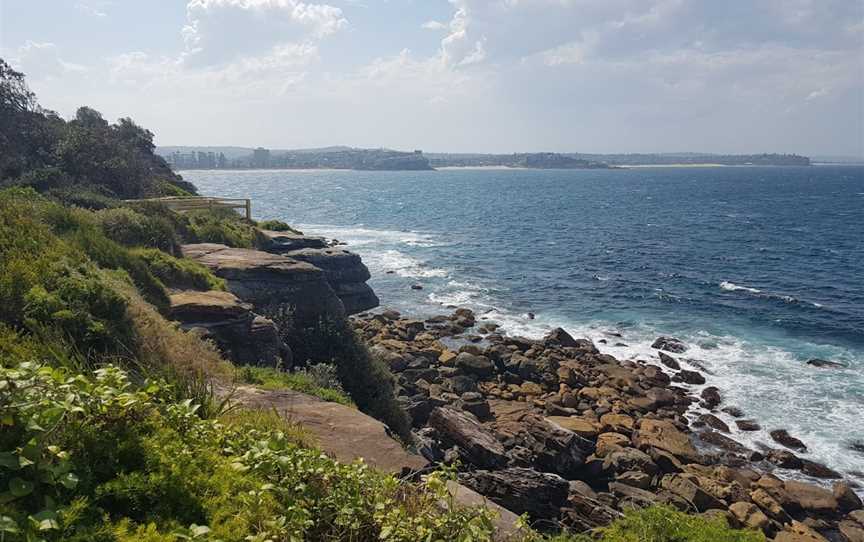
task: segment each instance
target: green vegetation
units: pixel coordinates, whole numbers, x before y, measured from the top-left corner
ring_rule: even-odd
[[[177,403],[163,400],[165,383],[145,382],[135,387],[126,372],[111,365],[99,368],[91,378],[24,361],[14,368],[0,370],[0,418],[5,429],[0,435],[0,483],[3,506],[0,529],[6,540],[165,542],[193,539],[205,541],[328,540],[484,540],[491,534],[491,515],[486,510],[456,507],[446,493],[443,476],[435,473],[420,485],[409,484],[369,469],[365,464],[339,464],[318,451],[298,444],[292,433],[261,425],[259,417],[232,417],[224,421],[200,419],[192,402]]]
[[[156,248],[171,254],[178,254],[181,243],[173,224],[162,216],[149,216],[135,211],[129,208],[122,207],[102,210],[96,213],[96,218],[102,230],[107,237],[120,244],[131,247],[149,247]]]
[[[240,248],[254,248],[266,245],[267,240],[254,224],[242,218],[235,212],[229,209],[216,209],[208,211],[195,211],[187,214],[191,234],[197,242],[217,243]]]
[[[656,506],[646,509],[632,512],[602,531],[601,542],[760,542],[767,540],[761,532],[739,530],[730,528],[724,519],[717,517],[710,518],[686,514],[665,506]]]
[[[224,279],[217,277],[207,268],[193,260],[174,257],[160,250],[151,248],[133,249],[132,253],[146,263],[151,273],[161,281],[165,286],[180,289],[209,290],[218,290],[223,291],[227,288]]]
[[[320,398],[326,401],[333,402],[349,406],[354,406],[352,400],[345,393],[336,375],[335,367],[324,364],[318,364],[306,369],[290,372],[286,372],[275,368],[246,366],[238,371],[238,378],[242,383],[256,385],[266,389],[287,389],[300,392]]]
[[[286,337],[293,352],[296,360],[304,361],[308,364],[323,363],[331,364],[336,366],[338,377],[344,388],[361,411],[383,421],[406,442],[410,442],[410,419],[395,399],[394,390],[394,379],[384,362],[373,357],[366,346],[354,333],[347,321],[337,322],[330,320],[323,320],[313,327],[293,329]],[[281,318],[277,311],[272,311],[269,315],[279,325]]]
[[[295,229],[286,223],[282,221],[276,220],[268,220],[264,221],[260,221],[258,224],[258,227],[264,230],[276,231],[285,232],[289,232],[303,235],[300,231]]]

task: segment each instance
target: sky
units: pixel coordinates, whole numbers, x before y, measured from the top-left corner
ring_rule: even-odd
[[[227,145],[293,148],[345,145],[450,152],[793,152],[808,155],[864,155],[864,2],[858,0],[117,0],[0,0],[0,56],[25,73],[43,105],[69,118],[81,104],[95,108],[111,120],[128,116],[154,132],[159,145]]]

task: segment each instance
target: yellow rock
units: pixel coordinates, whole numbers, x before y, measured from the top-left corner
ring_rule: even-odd
[[[578,416],[551,416],[546,418],[547,421],[573,432],[585,438],[594,438],[598,433],[598,428],[595,422]]]

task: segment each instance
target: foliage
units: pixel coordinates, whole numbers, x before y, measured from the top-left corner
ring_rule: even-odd
[[[187,214],[192,237],[198,242],[203,242],[224,244],[231,247],[244,248],[253,248],[266,246],[267,240],[255,225],[230,209],[215,209],[204,211],[194,211]]]
[[[282,221],[278,220],[267,220],[258,222],[258,226],[260,229],[273,231],[288,232],[299,234],[303,233],[297,230],[286,223]]]
[[[132,251],[133,255],[143,260],[148,265],[150,272],[166,286],[179,289],[214,290],[224,291],[226,287],[225,280],[217,277],[206,267],[192,260],[183,258],[177,258],[155,248],[139,248]]]
[[[353,402],[345,393],[340,383],[334,366],[326,364],[317,364],[305,369],[288,372],[273,368],[247,366],[238,370],[238,379],[243,383],[256,385],[266,389],[288,389],[308,394],[328,401],[350,406],[354,406]]]
[[[103,210],[96,213],[96,217],[102,230],[106,236],[116,242],[129,247],[152,247],[173,254],[179,254],[180,241],[171,222],[160,216],[150,216],[123,207]]]
[[[165,161],[154,152],[153,134],[125,117],[110,125],[99,112],[87,107],[79,108],[74,119],[67,122],[52,112],[43,110],[27,86],[23,75],[0,59],[0,142],[0,180],[13,179],[15,184],[33,187],[41,192],[56,191],[63,196],[69,196],[81,185],[91,192],[94,185],[104,195],[121,199],[194,193],[194,187],[173,173]]]
[[[253,417],[225,417],[224,421],[200,419],[192,402],[175,403],[164,399],[165,384],[146,382],[136,389],[125,372],[111,365],[100,369],[90,378],[25,361],[14,369],[0,369],[0,421],[6,427],[0,437],[0,484],[4,506],[0,526],[8,540],[128,540],[173,541],[190,538],[203,541],[328,540],[463,540],[488,540],[492,532],[491,513],[483,509],[458,507],[446,490],[447,473],[432,473],[423,484],[412,485],[375,471],[361,463],[339,464],[316,450],[299,446],[293,435]]]
[[[121,202],[108,191],[100,187],[94,185],[76,184],[76,185],[57,187],[47,189],[44,193],[47,197],[65,206],[74,206],[94,210],[109,209],[119,206]]]
[[[601,541],[608,542],[765,542],[765,537],[761,532],[731,529],[723,518],[688,515],[666,506],[654,506],[646,509],[630,512],[607,528],[602,530]]]
[[[313,327],[296,329],[288,336],[295,359],[315,363],[329,363],[336,366],[340,382],[360,410],[384,422],[407,443],[411,440],[409,418],[395,399],[393,377],[386,365],[380,360],[372,356],[366,346],[354,333],[347,321],[335,321],[331,319],[322,319]],[[275,309],[266,312],[272,313]]]

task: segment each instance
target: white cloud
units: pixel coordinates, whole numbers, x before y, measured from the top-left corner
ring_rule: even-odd
[[[108,16],[106,8],[111,5],[111,1],[80,1],[75,4],[76,9],[95,17],[104,18]]]
[[[435,31],[447,29],[448,27],[447,25],[439,21],[434,20],[430,20],[422,24],[421,28],[429,30],[437,30]]]
[[[307,3],[297,0],[190,0],[187,6],[187,23],[181,31],[186,45],[186,59],[191,64],[201,66],[215,65],[261,54],[270,54],[271,48],[302,44],[312,45],[348,26],[348,22],[339,8],[325,4]]]
[[[23,45],[12,51],[10,59],[15,66],[25,72],[31,80],[51,79],[62,75],[79,72],[83,72],[87,70],[85,66],[67,61],[61,58],[58,47],[54,43],[48,42],[36,42],[28,40]]]

